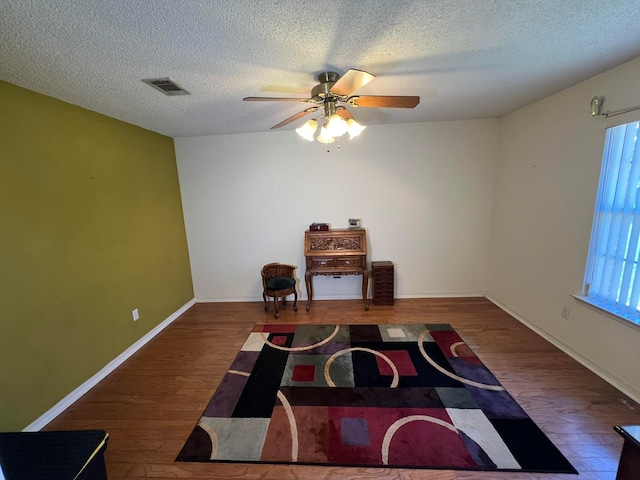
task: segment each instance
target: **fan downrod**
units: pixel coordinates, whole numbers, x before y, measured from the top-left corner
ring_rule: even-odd
[[[340,76],[341,75],[336,72],[331,71],[327,72],[324,72],[320,74],[319,74],[317,78],[320,83],[333,82],[335,83],[340,77]]]

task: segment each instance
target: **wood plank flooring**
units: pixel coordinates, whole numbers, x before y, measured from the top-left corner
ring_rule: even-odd
[[[491,480],[499,479],[534,480],[614,480],[623,440],[612,429],[614,424],[640,424],[640,406],[484,298],[461,299],[401,299],[392,306],[372,306],[368,312],[356,300],[314,301],[310,312],[305,311],[303,301],[295,314],[290,303],[283,307],[278,321],[273,316],[273,306],[265,313],[261,302],[196,304],[88,393],[47,426],[45,430],[78,429],[105,429],[111,436],[105,456],[110,480],[145,478],[150,479],[314,479]],[[345,468],[277,465],[179,463],[174,461],[209,400],[255,323],[300,323],[323,324],[376,323],[450,323],[508,391],[578,469],[580,475],[497,473],[439,470]]]

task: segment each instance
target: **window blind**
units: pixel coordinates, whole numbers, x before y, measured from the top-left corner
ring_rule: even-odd
[[[600,307],[640,324],[640,273],[637,268],[640,257],[640,146],[638,140],[640,121],[607,128],[602,170],[596,203],[595,214],[585,281],[585,295],[589,301]]]

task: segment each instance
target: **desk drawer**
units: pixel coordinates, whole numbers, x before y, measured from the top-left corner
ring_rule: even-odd
[[[337,260],[337,266],[340,268],[344,267],[357,268],[364,269],[364,258],[360,256],[352,256],[350,257],[339,257],[335,260]]]
[[[337,259],[334,257],[307,257],[307,269],[314,268],[328,268],[330,267],[335,268],[337,265]]]
[[[338,257],[324,256],[322,257],[307,257],[307,269],[322,269],[324,270],[332,268],[338,269],[342,269],[346,268],[350,270],[364,270],[365,259],[361,256],[352,256]]]

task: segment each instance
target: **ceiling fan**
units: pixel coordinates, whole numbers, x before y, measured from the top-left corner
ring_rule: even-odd
[[[352,138],[361,132],[365,127],[358,124],[343,104],[353,107],[394,108],[415,108],[419,103],[420,97],[414,96],[351,95],[357,90],[372,81],[376,77],[367,72],[350,68],[342,77],[338,73],[330,71],[319,74],[317,78],[320,83],[313,88],[309,98],[248,97],[243,98],[244,101],[263,101],[296,102],[307,103],[313,105],[271,127],[275,129],[285,126],[322,108],[325,121],[318,140],[324,143],[332,143],[336,137],[348,132]],[[313,135],[318,126],[317,119],[307,121],[302,127],[295,130],[298,134],[309,141],[313,141]]]

